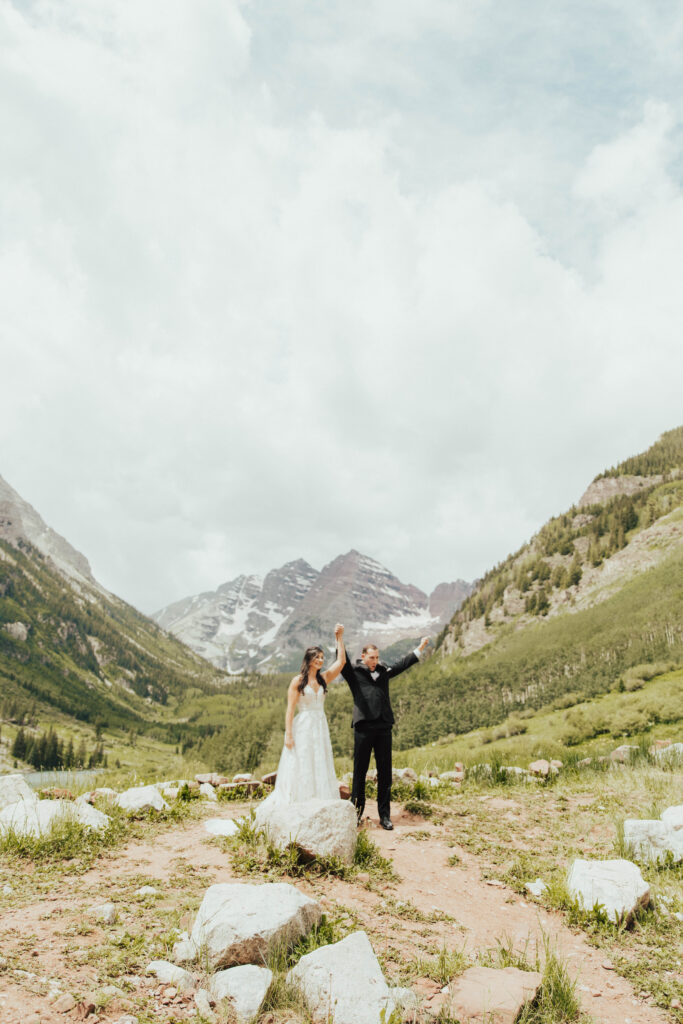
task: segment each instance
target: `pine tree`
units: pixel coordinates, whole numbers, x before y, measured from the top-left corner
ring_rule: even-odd
[[[19,760],[24,760],[25,758],[27,746],[26,736],[23,727],[20,727],[15,737],[11,750],[11,756]]]

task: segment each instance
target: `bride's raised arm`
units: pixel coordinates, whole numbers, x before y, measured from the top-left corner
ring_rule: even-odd
[[[335,627],[335,638],[337,645],[337,656],[335,662],[326,671],[321,674],[327,685],[334,680],[340,673],[346,661],[346,653],[343,638],[344,626],[338,623]]]

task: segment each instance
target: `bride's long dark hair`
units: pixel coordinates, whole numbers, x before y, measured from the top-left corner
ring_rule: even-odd
[[[299,693],[303,693],[303,691],[308,682],[310,666],[314,658],[319,654],[324,654],[323,649],[319,646],[311,646],[305,651],[302,663],[298,688]],[[321,673],[318,671],[316,677],[318,684],[322,687],[325,694],[327,690],[327,685]]]

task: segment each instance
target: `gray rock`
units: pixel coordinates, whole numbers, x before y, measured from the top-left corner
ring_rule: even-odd
[[[287,975],[287,981],[301,989],[316,1021],[334,1024],[379,1024],[382,1012],[387,1019],[396,1007],[396,1001],[384,978],[383,974],[366,933],[359,931],[334,944],[321,947],[303,956]]]
[[[613,762],[620,763],[628,763],[638,751],[638,747],[634,745],[623,744],[611,752],[610,758]]]
[[[547,884],[538,877],[535,881],[525,884],[525,890],[535,897],[540,898],[547,889]]]
[[[155,976],[162,984],[173,985],[179,990],[185,992],[189,992],[194,990],[196,986],[196,982],[194,977],[191,973],[176,965],[167,961],[161,960],[150,962],[146,970],[146,974]]]
[[[287,883],[269,883],[258,885],[223,883],[212,886],[207,890],[196,917],[190,940],[194,955],[206,960],[212,969],[248,963],[263,963],[271,949],[283,943],[294,941],[306,933],[320,920],[322,913],[318,904]]]
[[[28,626],[24,623],[20,621],[10,623],[6,623],[3,628],[11,636],[21,642],[25,642],[28,638],[29,630]]]
[[[614,922],[631,917],[637,908],[648,904],[650,897],[649,887],[642,877],[640,870],[633,862],[622,859],[600,861],[576,859],[571,866],[567,883],[570,894],[576,898],[586,911],[591,911],[596,904],[600,904],[604,909],[609,919]]]
[[[158,890],[153,886],[149,885],[145,885],[135,891],[135,896],[142,897],[153,897],[157,895]]]
[[[206,782],[200,784],[199,790],[200,794],[206,798],[211,801],[217,801],[218,799],[216,792],[212,784]]]
[[[89,913],[99,922],[105,925],[111,925],[115,923],[117,919],[117,909],[114,903],[108,902],[90,908]]]
[[[194,995],[194,1000],[196,1008],[201,1016],[212,1024],[218,1019],[211,1006],[210,996],[206,989],[197,989]]]
[[[304,802],[290,805],[261,805],[256,812],[255,819],[258,826],[266,830],[271,841],[278,849],[284,849],[293,843],[308,857],[335,857],[352,864],[357,838],[357,823],[355,807],[346,801],[310,799]]]
[[[238,824],[232,819],[211,818],[204,821],[204,829],[212,835],[221,836],[231,836],[236,834],[239,830]]]
[[[117,805],[130,813],[143,812],[150,810],[160,811],[168,808],[168,804],[164,800],[156,786],[150,785],[130,788],[121,793],[117,798]]]
[[[624,840],[633,850],[636,857],[640,860],[655,863],[665,860],[669,854],[673,856],[674,864],[683,859],[683,832],[676,832],[663,820],[629,819],[624,822]]]
[[[670,828],[674,831],[683,830],[683,805],[677,805],[665,809],[660,816],[662,821]]]
[[[23,800],[17,803],[10,804],[0,811],[0,834],[11,831],[19,835],[36,837],[49,833],[53,828],[66,821],[73,821],[95,831],[100,831],[106,828],[111,820],[108,816],[86,803],[81,804],[58,800]]]
[[[247,964],[220,971],[210,978],[207,986],[210,993],[216,1001],[229,1000],[240,1024],[245,1024],[256,1016],[273,978],[272,971],[264,967]]]
[[[23,775],[16,773],[17,774],[4,775],[0,776],[0,811],[8,806],[22,801],[37,802],[37,796],[24,779]]]
[[[672,744],[666,748],[658,750],[654,755],[659,762],[665,764],[669,762],[681,762],[683,765],[683,743],[680,742]]]

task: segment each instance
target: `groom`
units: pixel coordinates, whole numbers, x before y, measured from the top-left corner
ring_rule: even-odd
[[[392,771],[392,728],[394,721],[389,694],[389,680],[418,662],[419,656],[429,642],[429,637],[424,637],[417,649],[390,667],[380,662],[378,648],[373,644],[366,644],[354,667],[347,660],[341,672],[350,687],[354,700],[352,723],[354,730],[354,767],[351,800],[356,805],[358,820],[360,824],[365,805],[365,784],[371,753],[374,752],[377,769],[377,801],[381,827],[389,830],[393,829],[390,814]]]

